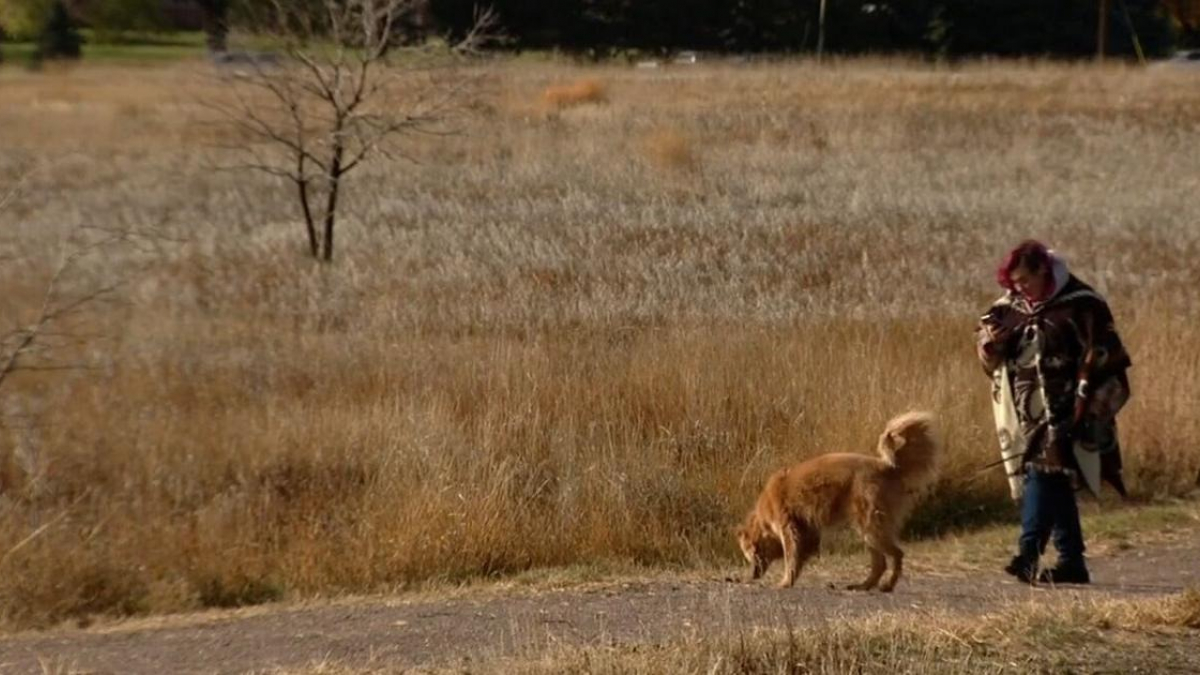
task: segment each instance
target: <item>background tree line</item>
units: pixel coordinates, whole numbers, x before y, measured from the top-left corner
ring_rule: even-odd
[[[952,56],[991,54],[1004,56],[1027,55],[1084,56],[1095,53],[1099,7],[1107,4],[1107,51],[1112,54],[1134,54],[1132,35],[1136,34],[1148,55],[1164,55],[1177,46],[1200,46],[1200,0],[1004,0],[826,0],[826,51],[844,54],[903,52]],[[808,53],[816,49],[821,0],[424,0],[400,28],[415,37],[430,33],[461,35],[471,26],[478,5],[485,4],[495,9],[511,50],[554,49],[599,56],[633,52],[667,52],[684,49],[737,53],[772,52]],[[210,48],[223,49],[226,29],[263,2],[254,0],[0,0],[0,29],[12,36],[32,35],[47,18],[54,3],[63,3],[76,21],[102,34],[161,29],[203,29],[208,33]]]
[[[582,52],[608,53],[625,50],[654,51],[689,49],[735,52],[807,52],[816,50],[820,0],[494,0],[493,5],[517,48],[557,48]],[[904,52],[949,55],[1037,55],[1082,56],[1095,53],[1099,4],[1096,0],[827,0],[825,49],[837,53]],[[1113,0],[1108,3],[1108,53],[1132,55],[1134,31],[1148,54],[1163,54],[1195,37],[1200,18],[1200,0]],[[469,20],[475,0],[430,0],[434,22],[452,31]]]

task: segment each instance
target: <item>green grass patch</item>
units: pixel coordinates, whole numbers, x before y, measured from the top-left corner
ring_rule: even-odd
[[[85,44],[83,48],[83,59],[90,61],[99,61],[129,63],[158,63],[203,57],[205,53],[203,46],[183,44],[135,44],[99,43],[97,44]]]
[[[84,30],[84,42],[81,60],[87,62],[130,64],[158,64],[204,57],[206,50],[203,32],[163,33],[128,33],[97,35]],[[0,42],[0,64],[26,66],[32,61],[37,45],[30,41],[19,42]]]
[[[23,65],[29,63],[33,56],[35,49],[35,45],[30,42],[0,42],[0,66],[7,65]]]
[[[86,29],[80,32],[84,37],[86,43],[100,45],[153,46],[165,46],[188,47],[203,49],[206,45],[206,37],[202,31],[156,32],[129,31],[123,32],[106,32],[102,33]]]

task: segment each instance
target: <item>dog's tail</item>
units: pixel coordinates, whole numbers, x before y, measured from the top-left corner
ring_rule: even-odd
[[[889,421],[879,439],[878,452],[882,459],[897,470],[900,481],[908,490],[920,491],[930,487],[938,475],[941,445],[935,426],[935,418],[930,412],[912,411],[900,415]]]

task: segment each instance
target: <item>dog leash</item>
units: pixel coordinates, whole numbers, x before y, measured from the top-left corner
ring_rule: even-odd
[[[1006,456],[1002,456],[1001,459],[997,460],[977,468],[965,482],[969,483],[977,479],[984,474],[985,471],[1000,465],[1023,454],[1023,452],[1013,454]],[[1010,477],[1020,475],[1020,473],[1010,474],[1005,473]]]

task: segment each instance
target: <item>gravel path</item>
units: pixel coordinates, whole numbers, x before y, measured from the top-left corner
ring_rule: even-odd
[[[316,663],[383,666],[453,666],[563,643],[581,645],[657,641],[740,626],[801,626],[825,620],[884,612],[939,609],[979,614],[1008,601],[1053,595],[1079,602],[1092,598],[1161,595],[1200,585],[1200,540],[1117,552],[1090,560],[1095,583],[1089,587],[1030,588],[997,573],[962,573],[935,575],[917,565],[891,595],[833,590],[827,585],[835,572],[819,569],[804,574],[794,589],[690,578],[631,581],[548,591],[524,589],[467,593],[448,599],[369,598],[298,606],[263,607],[240,611],[134,621],[97,628],[24,633],[0,638],[0,674],[70,672],[99,674],[238,673],[302,667]]]

